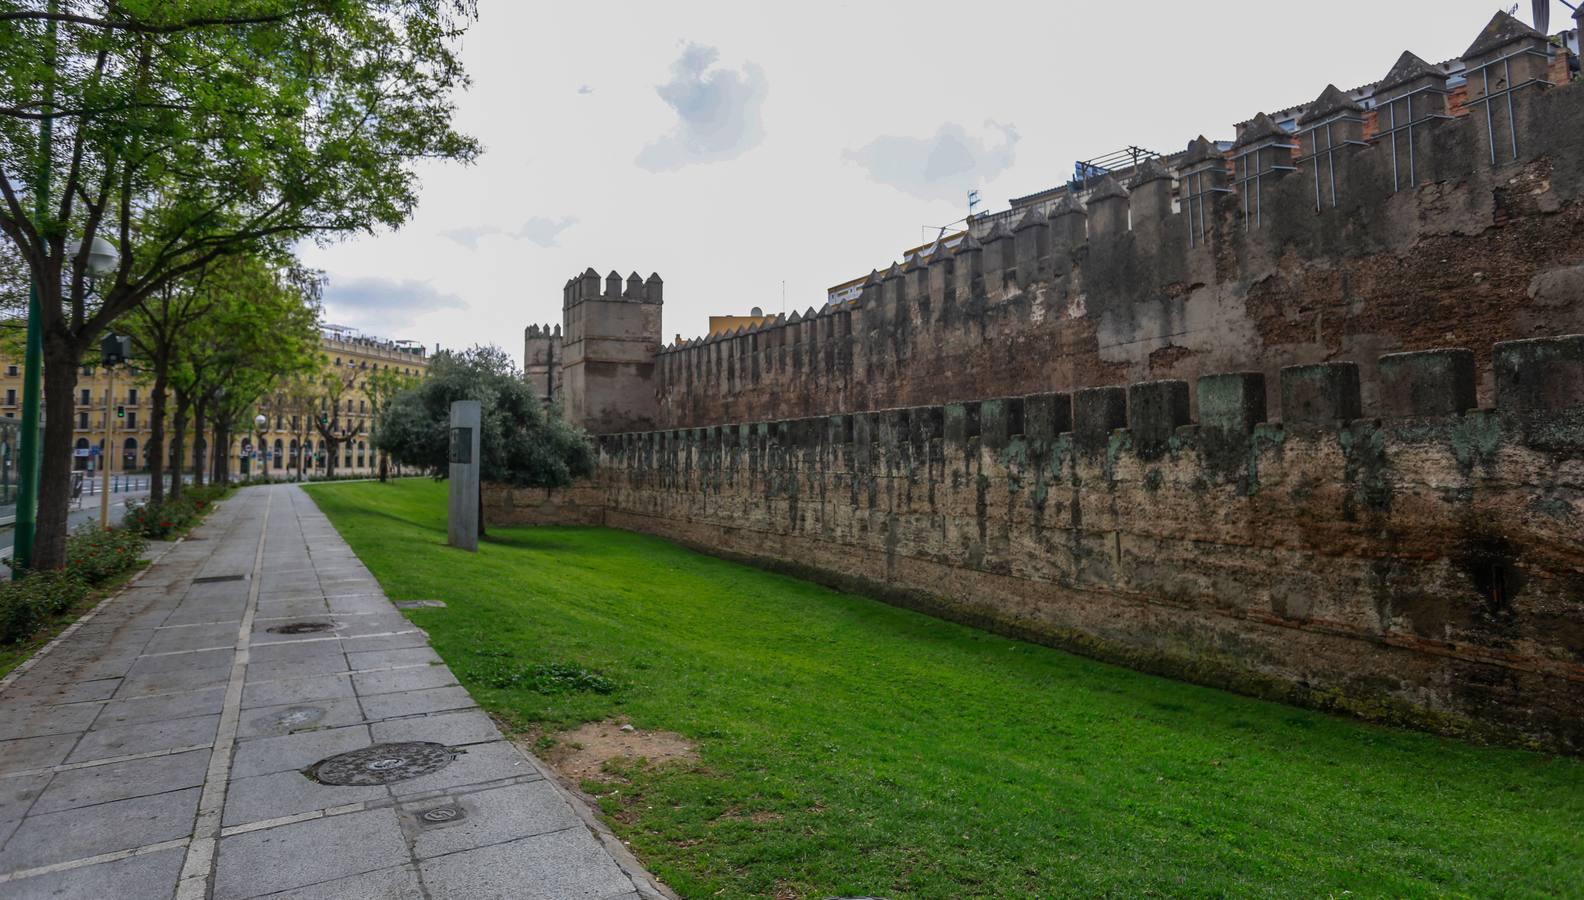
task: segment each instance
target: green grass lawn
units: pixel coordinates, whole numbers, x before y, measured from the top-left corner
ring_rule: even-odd
[[[476,556],[445,547],[445,484],[417,481],[313,486],[312,495],[394,599],[443,599],[447,608],[408,611],[481,704],[523,732],[554,731],[613,716],[697,740],[701,762],[639,769],[594,787],[614,827],[657,875],[686,897],[881,895],[891,897],[1026,897],[1068,895],[1405,896],[1443,895],[1584,896],[1584,762],[1376,727],[1131,672],[691,552],[654,538],[600,528],[493,529]],[[592,670],[615,682],[609,694],[599,684],[543,677],[554,663]]]

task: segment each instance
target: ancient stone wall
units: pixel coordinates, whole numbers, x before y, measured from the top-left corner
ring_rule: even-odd
[[[1258,372],[1169,381],[867,413],[601,437],[598,476],[608,525],[665,536],[705,550],[864,591],[945,616],[1162,673],[1369,717],[1579,752],[1584,744],[1584,336],[1506,343],[1493,353],[1458,350],[1392,355],[1374,362],[1381,388],[1369,404],[1360,397],[1360,366],[1349,363],[1288,368],[1270,391]],[[1465,411],[1478,383],[1475,357],[1494,358],[1495,409]],[[1263,421],[1269,395],[1281,395],[1288,416],[1279,424]]]
[[[1329,88],[1289,135],[1257,116],[1229,152],[1201,139],[1162,165],[1090,191],[1087,202],[1033,210],[1013,225],[872,274],[859,300],[792,315],[772,324],[665,348],[658,362],[658,420],[663,427],[691,427],[1076,389],[1131,380],[1196,377],[1209,372],[1257,369],[1273,379],[1281,366],[1347,360],[1359,363],[1363,399],[1370,402],[1380,389],[1374,359],[1384,353],[1451,345],[1471,346],[1486,371],[1496,341],[1584,331],[1584,87],[1568,81],[1568,55],[1515,28],[1494,48],[1470,47],[1468,84],[1447,92],[1445,74],[1420,74],[1400,60],[1374,109],[1352,109]],[[1485,86],[1480,66],[1505,54],[1521,68]],[[1477,385],[1477,399],[1489,404],[1493,387],[1487,378]],[[1279,397],[1270,396],[1268,413],[1279,415]]]
[[[492,521],[603,521],[1125,664],[1271,697],[1457,733],[1584,753],[1584,336],[1584,86],[1569,80],[1569,57],[1504,13],[1466,51],[1457,77],[1404,53],[1365,106],[1328,87],[1288,133],[1262,114],[1245,125],[1230,150],[1200,138],[1170,159],[1025,212],[1020,219],[873,274],[857,300],[663,350],[627,383],[609,372],[606,412],[579,419],[600,437],[596,479],[572,495],[490,504]],[[622,282],[588,273],[567,283],[567,366],[601,358],[572,348],[592,311],[615,309]],[[625,294],[654,303],[631,332],[649,341],[659,334],[658,298],[632,275]],[[568,409],[592,409],[577,378],[567,374]]]

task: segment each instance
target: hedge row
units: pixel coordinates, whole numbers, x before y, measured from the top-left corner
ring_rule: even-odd
[[[146,545],[144,538],[136,532],[125,528],[106,530],[95,527],[79,531],[67,537],[67,566],[59,571],[32,572],[23,578],[0,583],[0,644],[12,644],[28,639],[45,623],[72,610],[86,599],[93,587],[103,584],[135,566]]]

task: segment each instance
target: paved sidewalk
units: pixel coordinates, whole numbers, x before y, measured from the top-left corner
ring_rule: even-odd
[[[363,898],[650,898],[660,896],[609,836],[596,833],[536,762],[505,741],[427,644],[426,636],[395,609],[363,565],[300,488],[284,485],[243,489],[115,599],[0,691],[0,897],[13,898]],[[313,770],[327,785],[304,773],[323,759],[377,745],[404,743]]]

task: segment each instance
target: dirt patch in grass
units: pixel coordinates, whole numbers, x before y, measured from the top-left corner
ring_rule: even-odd
[[[623,730],[624,722],[611,719],[585,724],[575,729],[556,734],[554,745],[540,754],[559,774],[575,783],[609,776],[611,768],[627,768],[642,761],[650,765],[658,765],[678,760],[695,761],[699,758],[696,747],[680,734],[662,731]]]

